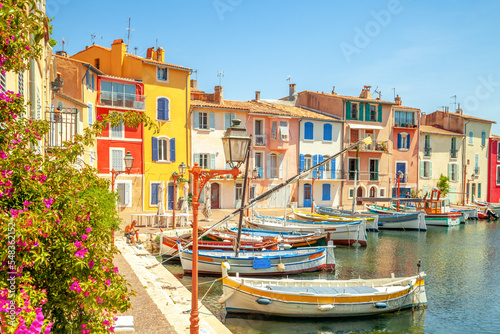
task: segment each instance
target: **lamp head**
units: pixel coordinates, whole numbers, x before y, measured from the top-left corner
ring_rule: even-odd
[[[246,159],[246,155],[251,139],[247,134],[246,130],[241,124],[241,120],[237,119],[232,120],[233,125],[227,129],[222,139],[225,157],[227,163],[233,168],[238,168],[244,163]]]

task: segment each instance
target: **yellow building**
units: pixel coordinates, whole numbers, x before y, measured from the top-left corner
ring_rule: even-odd
[[[87,48],[71,57],[91,64],[101,71],[108,75],[123,78],[133,79],[143,83],[144,92],[121,91],[116,94],[134,94],[144,95],[145,113],[152,119],[156,121],[159,128],[159,133],[154,134],[152,130],[144,129],[142,157],[135,157],[142,162],[144,171],[142,189],[143,211],[156,211],[161,200],[167,204],[165,209],[171,209],[173,205],[173,183],[172,174],[178,171],[179,164],[183,162],[189,165],[189,127],[188,123],[189,107],[189,86],[191,69],[185,67],[164,63],[165,53],[161,47],[148,49],[146,58],[140,57],[126,52],[126,46],[122,39],[114,41],[110,48],[94,45]],[[165,190],[161,196],[160,191],[163,186]],[[98,86],[99,91],[104,90]]]

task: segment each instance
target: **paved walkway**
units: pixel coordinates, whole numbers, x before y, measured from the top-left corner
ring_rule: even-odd
[[[118,268],[120,273],[125,276],[127,282],[131,285],[131,289],[136,292],[136,297],[132,296],[131,299],[132,308],[120,315],[130,316],[134,316],[134,324],[135,332],[131,331],[121,332],[124,333],[156,334],[171,333],[177,333],[153,301],[145,289],[129,264],[121,254],[117,254],[114,259],[114,263]]]

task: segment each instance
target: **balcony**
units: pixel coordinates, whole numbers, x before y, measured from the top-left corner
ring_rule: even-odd
[[[266,146],[267,140],[267,139],[265,135],[255,135],[254,138],[254,146]]]
[[[457,158],[457,154],[458,150],[456,149],[451,149],[450,152],[450,158],[455,159]]]
[[[412,123],[404,123],[400,124],[396,123],[395,122],[394,127],[405,128],[409,129],[414,128],[416,129],[417,127],[417,125]]]
[[[50,151],[50,149],[63,147],[63,143],[67,141],[71,141],[78,130],[78,110],[75,108],[62,108],[64,109],[50,110],[45,112],[45,118],[49,123],[49,130],[45,136],[45,143],[46,151]]]
[[[363,144],[359,145],[359,151],[362,152],[378,152],[382,153],[383,152],[388,152],[388,142],[386,141],[373,141],[373,143],[369,145],[367,145]],[[351,149],[356,151],[356,148]]]
[[[99,106],[115,107],[140,110],[145,110],[145,102],[146,96],[142,95],[121,93],[116,93],[108,91],[101,91],[100,93]]]
[[[429,157],[431,156],[432,148],[430,147],[424,147],[424,157]]]

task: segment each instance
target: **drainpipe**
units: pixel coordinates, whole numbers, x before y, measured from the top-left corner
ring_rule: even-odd
[[[186,163],[189,167],[190,165],[190,156],[191,148],[190,146],[192,142],[189,139],[189,135],[191,127],[189,106],[190,96],[190,75],[192,71],[190,70],[188,75],[186,77]]]
[[[466,148],[467,130],[467,126],[470,121],[470,120],[465,123],[464,132],[465,136],[463,137],[462,150],[462,163],[463,169],[462,167],[463,173],[462,184],[462,206],[465,205],[465,199],[466,193],[465,195],[466,187],[467,176],[466,153]]]

